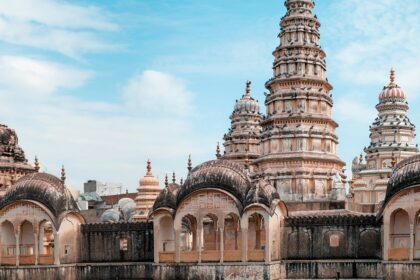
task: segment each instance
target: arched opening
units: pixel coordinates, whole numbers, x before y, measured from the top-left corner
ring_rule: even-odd
[[[77,262],[79,259],[79,254],[80,250],[78,248],[78,244],[80,244],[79,239],[79,230],[80,221],[77,216],[72,214],[68,214],[62,221],[59,228],[58,242],[59,246],[59,255],[60,263],[64,264]]]
[[[224,220],[224,234],[223,238],[224,244],[224,256],[223,260],[227,262],[232,261],[241,261],[241,249],[240,251],[241,245],[240,226],[239,217],[235,214],[231,213],[226,216]]]
[[[182,262],[198,262],[197,237],[197,221],[195,217],[191,215],[187,215],[182,218],[181,223],[180,243],[181,259]]]
[[[159,259],[160,262],[175,262],[175,242],[174,225],[172,217],[168,216],[163,216],[159,221],[159,232],[158,237],[159,237],[158,241]]]
[[[261,214],[257,213],[253,213],[248,219],[248,260],[253,261],[264,261],[264,255],[266,242],[265,238],[266,236],[264,218]]]
[[[410,229],[409,216],[407,212],[401,209],[399,209],[392,213],[390,223],[390,241],[389,258],[391,260],[409,260],[410,236]]]
[[[414,232],[415,236],[415,242],[414,247],[415,245],[414,252],[414,258],[416,259],[420,259],[420,211],[416,213],[415,220],[415,228]]]
[[[2,223],[1,228],[1,232],[0,236],[1,240],[1,264],[6,265],[15,265],[16,263],[16,239],[14,229],[14,227],[12,223],[8,221],[6,221]]]
[[[202,261],[220,261],[220,253],[218,243],[218,238],[217,216],[212,214],[208,214],[203,218],[202,223],[202,241],[203,239],[202,247],[203,251],[202,252]]]
[[[20,244],[20,250],[19,263],[20,265],[31,264],[35,264],[35,235],[34,228],[32,223],[28,221],[26,221],[21,224],[20,239],[19,246]]]
[[[39,238],[39,259],[38,263],[42,265],[49,265],[54,264],[53,247],[54,249],[54,240],[53,227],[51,223],[51,222],[45,220],[40,223]]]

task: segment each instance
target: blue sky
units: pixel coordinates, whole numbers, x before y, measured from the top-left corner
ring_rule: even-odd
[[[234,103],[243,93],[246,79],[252,81],[252,94],[264,105],[264,84],[271,76],[272,52],[278,44],[279,20],[286,13],[282,0],[132,0],[108,1],[0,0],[0,121],[17,130],[20,143],[31,162],[37,154],[45,171],[58,175],[62,163],[66,166],[68,183],[81,190],[84,180],[91,179],[123,183],[131,191],[135,190],[139,178],[144,175],[146,159],[151,158],[154,172],[163,181],[164,174],[176,171],[179,177],[185,177],[188,154],[192,154],[194,164],[214,158],[215,147],[229,127],[229,119]],[[419,124],[420,76],[420,2],[416,0],[376,0],[317,0],[315,11],[322,24],[321,33],[321,45],[327,53],[328,77],[333,86],[334,118],[340,125],[338,132],[340,139],[339,153],[350,169],[351,160],[369,143],[368,125],[374,120],[378,93],[388,83],[389,69],[393,66],[397,72],[397,81],[407,93],[411,107],[409,115],[415,124]]]

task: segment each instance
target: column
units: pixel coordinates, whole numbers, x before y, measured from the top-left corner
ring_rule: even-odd
[[[220,262],[223,263],[224,255],[224,229],[222,226],[220,229]]]
[[[245,227],[241,227],[241,258],[242,262],[247,262],[247,253],[248,249],[247,245],[248,241],[248,228],[247,226]]]
[[[159,244],[159,227],[157,226],[157,222],[155,219],[154,224],[154,231],[153,229],[154,235],[154,259],[155,263],[159,263],[159,253],[160,249]]]
[[[35,261],[35,265],[38,265],[39,257],[39,244],[38,233],[34,233],[34,242],[35,240],[34,249]]]
[[[388,219],[384,217],[384,224],[382,225],[383,235],[383,260],[387,261],[388,259],[388,250],[393,246],[392,244],[392,240],[389,233],[389,217]]]
[[[271,242],[272,244],[270,230],[269,224],[270,220],[269,216],[264,219],[265,225],[266,240],[265,243],[265,263],[270,263],[271,261]]]
[[[412,261],[413,261],[414,257],[414,252],[415,242],[414,237],[415,239],[414,230],[414,224],[410,224],[410,243],[409,260]]]
[[[54,233],[54,263],[55,265],[59,265],[60,263],[60,259],[59,254],[60,250],[59,245],[59,233],[55,232]]]
[[[198,227],[198,233],[197,231],[198,239],[197,237],[198,241],[197,247],[198,253],[198,262],[201,263],[202,253],[202,233],[203,227],[202,222],[201,222]]]
[[[19,266],[20,249],[20,224],[19,227],[15,232],[16,248],[16,266]]]
[[[175,231],[175,262],[178,263],[180,262],[180,234],[181,230],[177,229]]]

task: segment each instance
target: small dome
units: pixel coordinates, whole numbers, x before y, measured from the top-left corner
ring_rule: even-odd
[[[176,198],[179,191],[181,187],[177,184],[168,184],[159,194],[154,203],[153,208],[152,206],[153,211],[154,211],[160,208],[164,208],[176,210]]]
[[[147,170],[146,175],[142,178],[140,179],[139,184],[140,189],[141,187],[152,186],[159,187],[159,180],[155,177],[153,175],[151,171],[151,163],[149,159],[147,162]]]
[[[102,214],[99,220],[100,222],[105,223],[118,223],[120,220],[120,214],[118,210],[114,209],[108,209]]]
[[[395,72],[392,68],[391,70],[390,79],[390,84],[383,89],[379,96],[379,100],[382,102],[390,100],[394,101],[395,100],[402,100],[402,101],[406,99],[406,96],[404,92],[395,82]]]
[[[271,203],[276,199],[280,199],[279,195],[276,190],[268,181],[264,180],[259,180],[254,187],[250,188],[246,195],[246,204],[247,206],[255,203],[262,204],[268,207],[269,208],[271,207]]]
[[[258,114],[259,112],[259,105],[258,103],[255,99],[251,97],[250,92],[250,88],[251,82],[247,81],[246,87],[246,91],[245,95],[243,95],[241,99],[237,101],[235,105],[233,114]]]
[[[31,173],[33,174],[26,175],[22,177],[12,186],[7,190],[3,198],[0,202],[0,208],[19,200],[32,200],[40,202],[44,205],[57,217],[62,213],[68,211],[79,211],[78,207],[69,190],[64,185],[62,180],[52,175],[45,173]]]
[[[391,198],[391,197],[400,191],[413,186],[420,184],[420,155],[417,155],[406,159],[398,163],[395,168],[389,180],[387,188],[385,201],[384,206]]]

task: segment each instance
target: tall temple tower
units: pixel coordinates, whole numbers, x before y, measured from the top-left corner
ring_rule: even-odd
[[[395,165],[402,160],[412,156],[419,152],[414,140],[415,136],[415,125],[411,123],[406,114],[409,108],[405,93],[395,82],[395,72],[392,68],[390,76],[390,83],[384,87],[382,91],[379,95],[379,102],[376,108],[378,111],[378,116],[370,127],[370,145],[364,149],[365,155],[361,154],[359,158],[355,158],[352,165],[353,178],[352,186],[353,202],[363,205],[363,211],[368,212],[373,212],[379,203],[384,200],[388,181]]]
[[[231,127],[228,133],[224,135],[224,141],[225,152],[223,156],[224,159],[232,160],[242,164],[247,164],[261,155],[260,150],[260,138],[261,128],[260,124],[262,119],[262,116],[259,110],[259,105],[258,101],[251,97],[251,82],[247,80],[245,93],[240,100],[237,100],[232,114],[230,118],[231,120]]]
[[[265,102],[267,115],[262,122],[261,148],[262,156],[254,162],[262,176],[270,180],[277,189],[282,200],[286,202],[290,211],[301,210],[316,210],[321,209],[344,208],[345,192],[345,176],[342,171],[344,164],[336,154],[338,139],[335,131],[338,125],[331,117],[333,102],[330,92],[332,88],[326,77],[326,70],[325,53],[320,46],[320,23],[312,13],[315,3],[311,0],[287,0],[285,4],[287,8],[287,13],[281,20],[280,44],[273,52],[275,59],[273,65],[274,76],[266,83],[266,87],[269,91]]]

